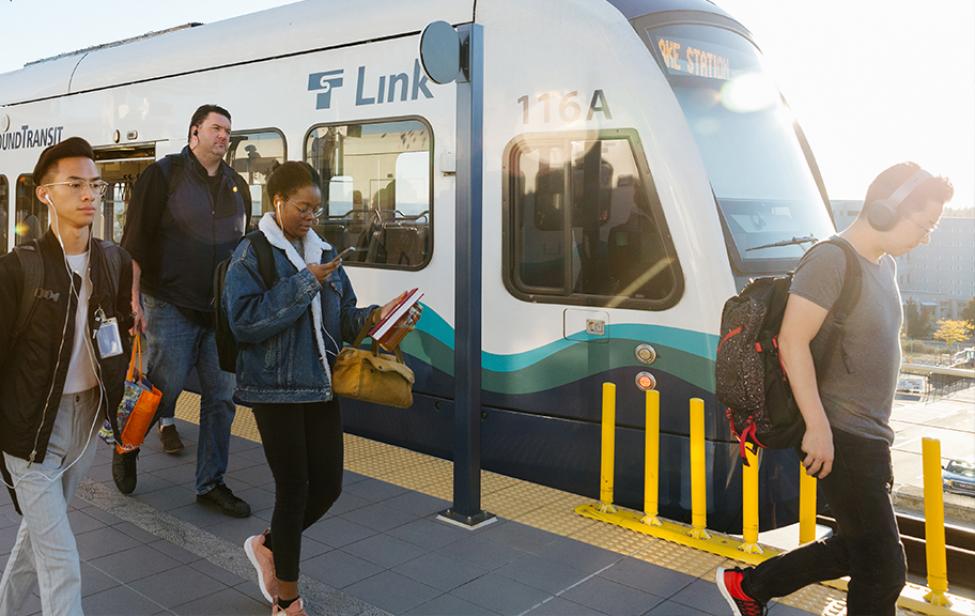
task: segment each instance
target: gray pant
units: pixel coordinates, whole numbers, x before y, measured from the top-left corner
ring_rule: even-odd
[[[85,392],[65,395],[61,399],[44,462],[28,465],[27,461],[4,453],[4,460],[16,487],[16,494],[23,516],[13,548],[0,581],[0,616],[19,616],[35,584],[39,584],[42,612],[46,616],[82,616],[80,563],[76,543],[68,519],[68,506],[82,478],[87,474],[95,454],[97,440],[92,429],[98,409],[99,391],[97,387]]]

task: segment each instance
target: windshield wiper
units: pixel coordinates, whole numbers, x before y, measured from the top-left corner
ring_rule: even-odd
[[[768,248],[796,245],[800,245],[804,243],[814,243],[818,241],[817,237],[810,235],[799,237],[794,237],[788,240],[783,240],[775,242],[747,248],[746,251],[750,251]]]

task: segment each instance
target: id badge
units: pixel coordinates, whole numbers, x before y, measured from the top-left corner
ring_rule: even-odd
[[[123,350],[117,319],[113,317],[102,321],[100,326],[95,334],[99,355],[103,359],[114,357],[122,354]]]

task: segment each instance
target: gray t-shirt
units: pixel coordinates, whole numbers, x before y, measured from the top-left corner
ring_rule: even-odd
[[[896,266],[893,258],[886,254],[877,264],[858,255],[862,274],[861,296],[849,315],[842,338],[842,354],[838,348],[827,362],[825,344],[834,325],[833,315],[828,315],[811,345],[813,355],[817,360],[817,378],[820,396],[830,424],[833,428],[864,437],[893,443],[894,435],[889,423],[901,358],[899,335],[902,322],[901,298],[896,280]],[[829,311],[841,293],[846,265],[844,251],[838,246],[825,244],[807,252],[796,271],[789,292],[805,298]]]

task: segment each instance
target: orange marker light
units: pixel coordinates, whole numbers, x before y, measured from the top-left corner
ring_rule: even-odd
[[[641,372],[637,374],[635,381],[637,387],[642,391],[654,390],[656,386],[656,380],[654,376],[648,372]]]

